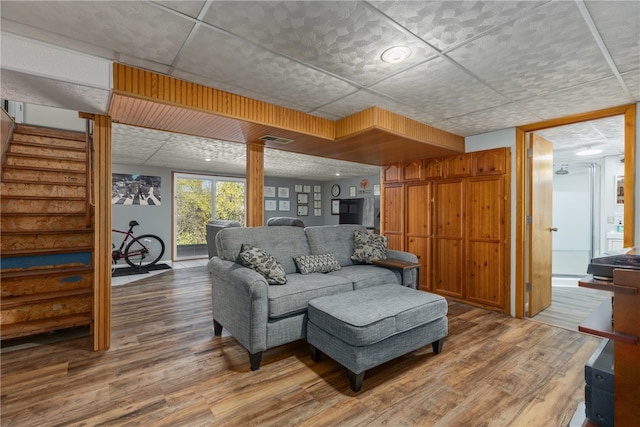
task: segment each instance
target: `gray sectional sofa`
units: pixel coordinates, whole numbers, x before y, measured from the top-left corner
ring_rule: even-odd
[[[386,284],[396,284],[415,288],[416,270],[407,270],[403,273],[374,265],[355,263],[351,259],[354,249],[354,235],[356,230],[367,232],[362,225],[336,225],[301,228],[292,226],[243,228],[239,227],[221,229],[215,239],[217,255],[209,260],[208,269],[212,277],[212,303],[215,334],[220,336],[223,326],[249,352],[252,371],[259,369],[263,350],[305,338],[307,329],[307,309],[309,301],[315,298]],[[286,285],[268,284],[264,276],[240,263],[239,257],[243,244],[248,244],[266,251],[281,264],[286,274]],[[301,274],[293,258],[302,255],[316,255],[332,253],[340,264],[340,270],[325,273]],[[417,256],[406,252],[387,250],[388,257],[417,263]]]

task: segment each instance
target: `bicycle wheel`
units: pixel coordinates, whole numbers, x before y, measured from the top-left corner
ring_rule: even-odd
[[[124,256],[127,263],[133,267],[142,267],[151,266],[157,263],[162,258],[165,249],[164,242],[156,235],[146,235],[136,236],[126,247],[124,251]]]

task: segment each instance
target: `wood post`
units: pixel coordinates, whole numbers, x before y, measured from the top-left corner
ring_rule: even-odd
[[[264,186],[264,149],[265,145],[263,141],[247,142],[246,169],[246,225],[250,227],[264,226],[263,190]]]

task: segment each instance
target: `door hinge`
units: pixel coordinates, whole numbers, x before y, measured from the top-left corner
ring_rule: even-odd
[[[532,158],[533,156],[533,150],[531,148],[527,148],[527,156],[528,158]]]
[[[527,215],[526,218],[526,223],[527,225],[531,225],[532,223],[532,217],[531,215]]]
[[[530,282],[526,282],[526,290],[527,292],[531,291],[531,284]]]

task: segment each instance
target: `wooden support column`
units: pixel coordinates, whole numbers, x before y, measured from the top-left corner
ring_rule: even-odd
[[[94,351],[107,350],[110,346],[111,308],[111,227],[112,220],[111,209],[111,188],[112,166],[111,162],[112,146],[112,120],[109,116],[94,115],[93,141],[94,153],[93,173],[94,203],[94,249],[93,253],[94,283],[93,325]]]
[[[263,141],[247,142],[246,169],[246,225],[250,227],[264,226],[264,203],[263,199],[264,177],[264,149],[265,145]]]

